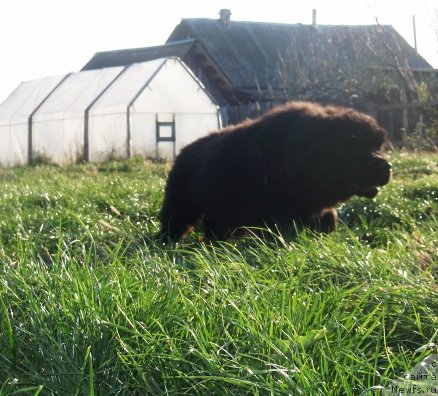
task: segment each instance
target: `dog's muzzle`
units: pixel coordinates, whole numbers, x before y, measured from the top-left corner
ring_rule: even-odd
[[[379,191],[379,187],[386,185],[390,181],[392,173],[392,164],[384,159],[380,157],[376,156],[373,160],[368,163],[367,177],[368,181],[365,185],[357,185],[353,186],[356,195],[369,198],[373,198],[377,195]]]

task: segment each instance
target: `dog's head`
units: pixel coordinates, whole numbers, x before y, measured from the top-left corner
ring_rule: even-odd
[[[391,164],[385,160],[380,152],[381,147],[387,136],[386,131],[378,125],[374,118],[350,109],[335,107],[322,107],[318,115],[307,119],[311,126],[291,135],[284,147],[286,168],[289,176],[293,177],[298,174],[300,180],[306,180],[307,185],[323,197],[327,197],[327,202],[342,201],[354,195],[372,198],[378,193],[379,187],[388,183],[391,177]]]
[[[385,140],[386,132],[374,122],[364,124],[348,125],[345,126],[353,128],[345,130],[333,149],[336,174],[332,174],[330,177],[334,186],[337,186],[340,192],[350,196],[355,195],[371,198],[377,195],[380,187],[388,183],[391,177],[391,165],[382,155],[380,151],[381,147]]]

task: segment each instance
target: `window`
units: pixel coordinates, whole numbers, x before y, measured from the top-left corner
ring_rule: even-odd
[[[161,158],[174,159],[176,154],[176,131],[175,114],[169,113],[156,113],[156,157]]]
[[[173,122],[158,122],[157,120],[157,126],[156,130],[157,138],[157,142],[164,141],[170,142],[174,142],[175,140],[175,123]]]

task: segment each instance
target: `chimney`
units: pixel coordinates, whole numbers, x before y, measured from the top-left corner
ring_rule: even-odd
[[[317,11],[318,10],[314,9],[312,11],[312,25],[315,29],[316,27],[316,15]]]
[[[231,14],[232,14],[230,9],[221,9],[219,13],[220,17],[220,19],[219,19],[221,22],[225,27],[229,27],[231,22]]]

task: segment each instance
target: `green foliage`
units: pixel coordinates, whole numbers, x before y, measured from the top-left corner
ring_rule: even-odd
[[[64,168],[49,166],[0,170],[0,395],[19,394],[69,395],[74,394],[200,394],[237,395],[254,394],[357,395],[389,384],[437,348],[438,308],[438,220],[438,155],[393,153],[394,179],[374,200],[354,199],[341,206],[341,224],[337,232],[323,237],[305,230],[288,239],[272,233],[266,240],[256,235],[229,243],[206,244],[195,234],[179,245],[161,245],[153,239],[158,229],[158,215],[169,164],[157,164],[137,158],[130,161],[75,165]]]

